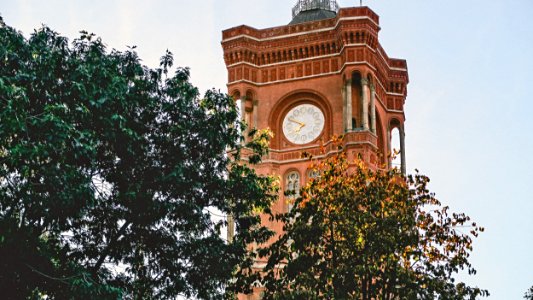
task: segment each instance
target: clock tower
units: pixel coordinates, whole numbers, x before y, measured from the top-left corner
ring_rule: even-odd
[[[304,151],[319,159],[336,152],[331,140],[333,136],[343,136],[342,143],[350,161],[360,156],[371,168],[391,168],[391,132],[398,132],[400,143],[401,171],[405,172],[404,105],[407,93],[408,75],[406,60],[389,57],[379,43],[378,34],[380,30],[379,16],[368,7],[352,7],[340,8],[335,0],[298,0],[292,11],[292,19],[289,24],[272,28],[258,29],[243,24],[223,31],[222,45],[228,73],[228,91],[240,105],[242,118],[249,126],[261,129],[270,128],[275,135],[270,143],[270,152],[255,169],[259,174],[280,175],[283,190],[298,190],[313,174],[309,169],[309,160],[301,156]],[[272,208],[273,212],[287,212],[291,204],[281,194],[279,200]],[[264,218],[263,223],[278,233],[282,232],[282,225]],[[259,292],[239,299],[259,299]],[[256,265],[259,270],[265,262],[257,261]]]

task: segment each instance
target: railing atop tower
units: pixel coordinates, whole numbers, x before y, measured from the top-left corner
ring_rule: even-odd
[[[292,16],[293,18],[297,16],[300,12],[305,11],[317,9],[322,9],[335,12],[336,14],[339,10],[339,6],[336,0],[298,0],[297,4],[293,7],[292,12]]]

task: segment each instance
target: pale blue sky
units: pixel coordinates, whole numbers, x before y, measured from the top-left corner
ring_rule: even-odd
[[[533,102],[531,98],[533,67],[533,0],[498,1],[494,0],[373,0],[365,1],[380,17],[381,27],[380,40],[390,57],[407,58],[410,78],[406,108],[406,140],[408,169],[417,168],[432,178],[431,188],[440,200],[454,210],[465,212],[487,229],[475,243],[471,260],[479,273],[467,280],[471,283],[489,289],[492,295],[489,299],[521,299],[527,288],[533,284],[533,158],[529,151],[533,151]],[[221,30],[242,24],[260,28],[282,25],[290,21],[294,0],[236,0],[178,1],[104,0],[81,1],[63,0],[0,0],[0,13],[8,24],[28,34],[43,23],[72,39],[83,29],[98,34],[112,48],[124,50],[126,45],[136,45],[141,58],[150,66],[156,66],[159,58],[167,48],[174,53],[176,65],[192,67],[192,82],[202,90],[213,87],[225,90],[226,74],[220,45]],[[340,6],[358,5],[359,1],[340,0]]]

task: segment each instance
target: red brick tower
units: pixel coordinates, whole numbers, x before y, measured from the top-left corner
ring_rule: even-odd
[[[300,156],[304,150],[317,158],[324,157],[319,148],[322,143],[328,151],[333,151],[330,140],[333,135],[344,135],[343,144],[350,159],[360,156],[373,168],[391,167],[391,131],[398,127],[400,138],[401,168],[405,173],[404,113],[403,109],[407,92],[408,75],[406,61],[388,57],[378,40],[379,27],[379,16],[367,7],[340,8],[335,0],[299,0],[293,9],[293,20],[287,25],[264,29],[257,29],[244,25],[224,30],[222,44],[228,75],[228,89],[231,96],[240,101],[243,118],[251,127],[272,129],[274,136],[270,145],[270,153],[257,168],[258,173],[279,175],[284,189],[298,189],[313,175],[308,171],[309,161]],[[273,208],[273,212],[285,212],[290,207],[282,195]],[[265,217],[264,223],[279,233],[282,229],[282,224],[269,222]],[[258,293],[239,299],[259,299]],[[257,261],[257,267],[261,268],[263,262]]]

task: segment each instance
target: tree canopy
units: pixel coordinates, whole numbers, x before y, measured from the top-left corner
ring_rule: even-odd
[[[462,269],[473,275],[475,271],[468,260],[472,247],[473,238],[484,229],[473,222],[465,214],[451,213],[447,206],[443,206],[427,188],[429,178],[419,174],[404,176],[396,169],[372,171],[360,160],[349,162],[344,151],[321,162],[314,162],[311,168],[321,176],[312,179],[301,190],[291,212],[277,216],[283,222],[285,231],[279,240],[259,252],[269,258],[263,278],[265,289],[265,299],[364,299],[474,299],[479,296],[488,295],[487,291],[455,281],[454,276]]]
[[[530,287],[526,293],[525,292],[524,299],[530,300],[533,300],[533,286],[531,287]]]
[[[50,299],[166,299],[181,296],[208,299],[222,298],[236,271],[246,270],[253,262],[245,246],[252,242],[260,243],[269,237],[269,231],[259,226],[257,212],[267,208],[275,195],[271,178],[257,176],[240,158],[243,128],[232,98],[215,90],[208,90],[203,98],[189,80],[189,69],[179,68],[169,75],[173,60],[171,52],[165,53],[158,68],[143,66],[133,47],[126,51],[108,50],[102,40],[86,32],[71,42],[45,26],[37,30],[27,39],[0,19],[0,267],[0,290],[4,299],[38,298],[45,295]],[[232,243],[225,242],[220,233],[225,221],[214,214],[232,214],[238,230]],[[251,160],[256,162],[264,150],[266,132],[256,132],[250,146],[257,151]]]

